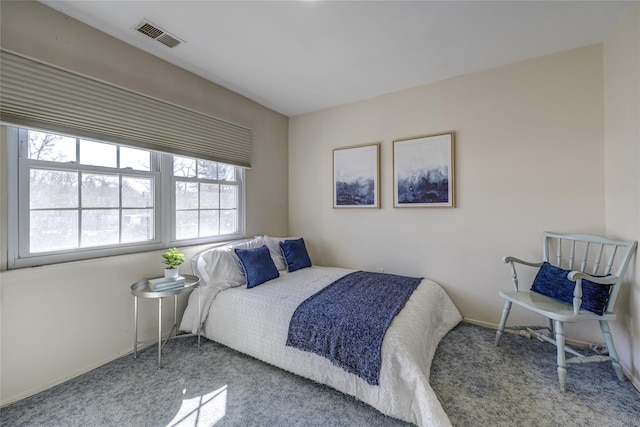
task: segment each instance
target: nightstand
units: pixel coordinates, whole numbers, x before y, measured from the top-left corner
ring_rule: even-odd
[[[182,294],[189,293],[198,287],[198,330],[197,334],[198,340],[198,348],[201,344],[200,324],[201,314],[201,293],[199,285],[199,277],[192,275],[182,275],[186,280],[184,286],[173,289],[158,291],[153,291],[149,289],[149,279],[143,279],[131,285],[131,292],[134,297],[134,358],[137,358],[138,345],[149,341],[138,342],[138,298],[158,299],[158,367],[162,368],[162,350],[164,346],[169,339],[196,336],[193,334],[184,334],[178,335],[177,316],[177,310],[178,296]],[[164,297],[174,297],[174,325],[168,337],[162,342],[162,301]]]

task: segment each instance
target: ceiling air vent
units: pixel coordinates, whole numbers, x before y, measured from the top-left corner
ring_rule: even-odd
[[[144,19],[143,19],[133,29],[171,48],[176,46],[183,42],[183,41],[167,32],[159,28],[159,27]]]

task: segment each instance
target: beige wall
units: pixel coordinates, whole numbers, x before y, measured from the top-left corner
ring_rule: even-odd
[[[611,236],[640,240],[640,27],[640,4],[636,4],[622,19],[604,44],[605,118],[606,224],[607,234]],[[640,389],[640,305],[640,260],[637,256],[628,276],[629,284],[621,295],[618,306],[619,316],[612,329],[616,340],[616,346],[624,366],[632,372],[636,386]]]
[[[290,233],[303,236],[310,241],[312,260],[319,263],[413,275],[423,275],[440,283],[453,299],[465,318],[489,325],[498,323],[503,303],[498,294],[498,289],[511,287],[510,272],[500,259],[507,254],[534,260],[541,259],[541,231],[605,234],[605,205],[603,58],[602,45],[598,44],[436,83],[368,100],[291,118],[289,127],[290,215]],[[392,208],[392,140],[398,138],[455,130],[457,208]],[[332,209],[332,148],[381,141],[381,209]],[[570,325],[567,329],[569,338],[588,342],[602,339],[592,329]],[[528,325],[536,318],[515,307],[509,321]]]
[[[159,251],[132,255],[2,272],[0,277],[1,295],[1,400],[4,404],[41,390],[127,353],[133,349],[133,300],[128,287],[140,278],[157,275],[161,270]],[[247,235],[262,234],[285,235],[288,231],[287,158],[288,118],[117,40],[36,2],[4,2],[0,3],[2,47],[131,89],[249,127],[253,129],[253,167],[246,175]],[[156,331],[157,302],[141,301],[141,338],[153,337]],[[6,234],[6,181],[2,180],[1,230]],[[6,168],[6,142],[1,128],[0,166]],[[188,258],[204,247],[182,248]],[[172,310],[167,309],[165,325],[171,322]],[[183,272],[190,273],[190,266],[185,266]],[[3,242],[3,256],[7,252]]]
[[[502,305],[496,291],[509,285],[509,272],[499,259],[506,254],[532,259],[540,256],[540,231],[583,232],[638,239],[640,232],[640,127],[639,50],[640,6],[635,5],[604,44],[577,49],[310,114],[287,118],[149,55],[35,2],[1,2],[1,46],[80,72],[253,128],[254,136],[253,169],[247,173],[247,234],[302,235],[308,240],[313,262],[430,277],[443,284],[467,319],[490,325],[497,323]],[[132,350],[132,299],[128,290],[131,282],[157,273],[159,253],[152,252],[1,273],[1,401],[2,405],[62,381],[122,355]],[[457,209],[394,209],[392,201],[392,139],[450,130],[456,131]],[[332,148],[381,141],[381,182],[382,210],[332,210]],[[613,328],[625,368],[640,378],[640,321],[637,315],[640,304],[640,269],[636,262],[627,303],[619,306],[626,316],[632,313],[635,334],[631,338],[622,319]],[[155,334],[155,302],[142,301],[142,336],[151,337]],[[585,328],[568,328],[570,338],[590,342],[601,337]],[[1,229],[6,233],[6,182],[2,181]],[[526,323],[534,318],[515,308],[511,320]],[[5,168],[5,141],[1,128],[0,168]],[[202,247],[184,248],[188,258]]]

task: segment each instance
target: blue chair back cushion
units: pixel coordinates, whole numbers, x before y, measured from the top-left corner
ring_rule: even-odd
[[[573,304],[573,295],[575,286],[575,282],[569,280],[567,276],[570,270],[565,270],[544,262],[537,274],[530,290],[569,304]],[[583,279],[582,282],[582,303],[581,308],[600,315],[604,314],[608,303],[611,285],[602,285]]]
[[[250,249],[235,249],[235,252],[241,262],[247,282],[247,288],[252,288],[273,279],[279,277],[279,273],[271,257],[269,250],[265,244],[261,247]]]
[[[286,261],[288,271],[291,272],[304,268],[313,266],[312,264],[305,245],[303,238],[279,242],[279,245],[282,251]]]

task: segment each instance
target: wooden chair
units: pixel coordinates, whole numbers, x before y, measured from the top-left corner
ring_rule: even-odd
[[[557,345],[557,368],[561,392],[566,391],[567,373],[567,364],[611,361],[613,368],[621,382],[624,378],[607,321],[615,320],[614,306],[628,266],[637,245],[637,241],[615,241],[588,235],[563,235],[546,232],[543,235],[543,262],[528,262],[512,257],[505,257],[503,261],[511,265],[514,291],[500,291],[499,295],[506,300],[496,335],[495,345],[498,346],[505,328],[512,330],[525,330],[542,340]],[[564,323],[582,322],[586,320],[598,320],[609,355],[584,356],[565,344]],[[519,306],[546,317],[546,326],[505,326],[511,308],[514,303]],[[539,268],[532,287],[539,291],[519,289],[516,264]],[[565,353],[569,353],[576,357],[567,359]]]

